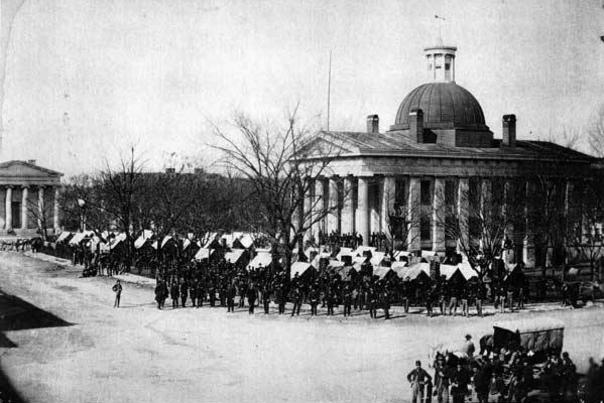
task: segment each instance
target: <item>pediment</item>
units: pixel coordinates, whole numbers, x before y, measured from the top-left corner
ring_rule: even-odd
[[[321,132],[299,150],[298,155],[302,156],[305,158],[309,158],[344,155],[358,152],[358,148],[342,139],[336,138],[331,133]]]
[[[30,178],[37,178],[59,179],[62,175],[61,173],[29,163],[28,162],[15,160],[2,163],[0,163],[0,177],[7,178],[21,178],[25,179]]]

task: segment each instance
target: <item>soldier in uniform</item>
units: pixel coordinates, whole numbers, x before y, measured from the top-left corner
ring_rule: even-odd
[[[272,291],[268,281],[265,281],[265,283],[262,289],[262,299],[264,311],[265,314],[269,314],[271,291]]]
[[[231,282],[231,283],[227,289],[226,294],[227,312],[234,312],[234,308],[235,304],[234,301],[237,291],[234,282]]]
[[[315,283],[315,284],[311,286],[309,293],[309,300],[311,307],[311,316],[313,316],[317,315],[317,306],[320,300],[320,293],[318,288],[318,284]]]
[[[416,366],[407,376],[407,380],[411,383],[412,393],[412,403],[419,403],[423,402],[425,389],[426,385],[431,382],[431,377],[421,366],[421,362],[416,360]]]
[[[252,282],[251,281],[247,288],[246,292],[249,306],[249,314],[254,314],[255,303],[258,296],[258,291],[257,293],[256,285]]]
[[[369,285],[368,291],[367,294],[367,304],[369,309],[370,315],[371,318],[375,319],[377,316],[376,307],[377,301],[377,297],[376,292],[373,285]]]
[[[382,290],[381,299],[382,307],[384,311],[385,316],[385,320],[391,319],[390,318],[389,312],[390,306],[390,296],[388,291],[386,287],[385,286],[383,292]]]
[[[186,280],[183,280],[180,286],[180,294],[182,306],[183,308],[187,305],[186,304],[188,293],[188,284]]]
[[[293,308],[291,315],[292,316],[294,316],[294,314],[299,315],[302,302],[302,294],[298,282],[296,282],[292,284],[292,291],[291,295],[293,303],[294,303]]]
[[[189,293],[192,303],[192,307],[196,307],[197,298],[197,280],[193,280],[193,281],[190,288]]]
[[[343,304],[344,308],[343,313],[345,317],[347,316],[351,316],[352,297],[352,293],[349,285],[344,286],[343,297]]]
[[[410,291],[409,280],[405,279],[401,284],[402,303],[403,303],[404,308],[404,312],[407,313],[409,312],[409,303]]]
[[[215,307],[216,293],[215,284],[213,279],[210,279],[209,282],[208,287],[209,299],[209,303],[211,307]]]
[[[328,284],[326,290],[326,296],[325,296],[327,307],[327,315],[333,315],[334,313],[334,307],[335,299],[334,295],[333,286],[332,284]]]
[[[119,279],[118,279],[112,289],[115,293],[115,297],[114,308],[119,308],[120,301],[122,289],[123,289]]]
[[[276,293],[276,297],[278,305],[278,312],[281,316],[285,311],[286,299],[286,295],[284,286],[281,282],[277,287]]]
[[[203,302],[205,298],[205,291],[204,287],[203,280],[201,280],[197,282],[196,296],[197,296],[197,308],[201,307],[203,306]]]
[[[173,280],[170,290],[170,295],[172,300],[172,304],[173,308],[177,308],[178,306],[179,292],[179,287],[175,280],[174,282]]]

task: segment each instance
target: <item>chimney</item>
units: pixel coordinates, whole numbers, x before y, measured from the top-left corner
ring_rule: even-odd
[[[416,138],[418,143],[423,143],[424,141],[423,130],[424,132],[423,121],[423,112],[421,109],[413,108],[409,114],[409,128],[410,134]]]
[[[368,115],[367,118],[367,133],[378,134],[379,132],[379,116],[374,114],[375,115]]]
[[[36,160],[34,159],[30,159],[26,161],[29,162],[27,163],[34,165],[36,165]]]
[[[516,143],[516,116],[513,114],[503,115],[503,119],[502,136],[503,137],[502,144],[504,146],[511,147],[515,147]]]

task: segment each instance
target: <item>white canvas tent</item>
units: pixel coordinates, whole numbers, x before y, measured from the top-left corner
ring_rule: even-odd
[[[359,246],[354,252],[355,255],[360,256],[364,256],[362,255],[366,252],[370,252],[372,255],[376,252],[377,248],[374,247],[364,246]]]
[[[250,262],[247,267],[247,270],[255,269],[261,267],[259,266],[265,267],[269,266],[272,262],[272,257],[270,253],[271,252],[262,252],[257,254]]]
[[[430,274],[430,265],[427,263],[416,263],[408,268],[407,272],[405,274],[405,278],[409,277],[412,281],[413,280],[417,279],[423,273],[427,275],[429,278]]]
[[[299,277],[309,269],[314,268],[310,263],[302,262],[296,262],[292,264],[290,274],[291,278],[294,278],[295,274],[298,274]]]
[[[69,242],[69,245],[76,245],[80,243],[85,237],[88,237],[94,235],[94,231],[85,231],[83,232],[79,232],[74,235]]]
[[[126,235],[125,233],[121,233],[116,236],[109,242],[109,247],[111,251],[113,249],[122,242],[126,240]]]
[[[235,264],[239,261],[245,252],[245,250],[239,249],[234,249],[230,251],[226,253],[225,252],[224,258],[226,262],[231,262],[229,263]]]
[[[408,271],[407,262],[393,262],[391,266],[391,270],[392,270],[396,273],[399,278],[404,279],[405,277],[405,273]]]
[[[153,232],[150,230],[143,230],[140,236],[136,239],[134,243],[134,248],[139,249],[153,236]]]
[[[379,252],[377,251],[372,253],[372,258],[371,256],[370,262],[374,267],[379,266],[381,266],[383,261],[386,259],[386,254],[383,252]]]
[[[238,239],[239,243],[245,248],[248,249],[252,247],[254,243],[253,237],[249,234],[244,234]]]
[[[383,279],[388,273],[392,271],[393,270],[389,267],[379,266],[373,268],[373,276],[377,276],[380,278],[378,279]]]
[[[341,247],[336,257],[338,260],[342,260],[342,256],[354,256],[354,252],[351,248]]]
[[[196,253],[194,257],[195,260],[200,261],[204,259],[209,259],[214,252],[214,249],[200,248]]]
[[[65,241],[72,233],[68,231],[63,231],[59,236],[56,241],[56,243],[59,243]]]

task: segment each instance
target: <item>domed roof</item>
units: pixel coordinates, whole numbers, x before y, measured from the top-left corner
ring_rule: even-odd
[[[409,113],[415,109],[422,109],[424,118],[424,128],[433,129],[443,129],[464,128],[476,130],[488,130],[482,109],[475,97],[467,90],[453,82],[432,82],[420,86],[411,91],[404,99],[400,105],[397,113],[395,123],[390,130],[403,130],[409,128]]]

